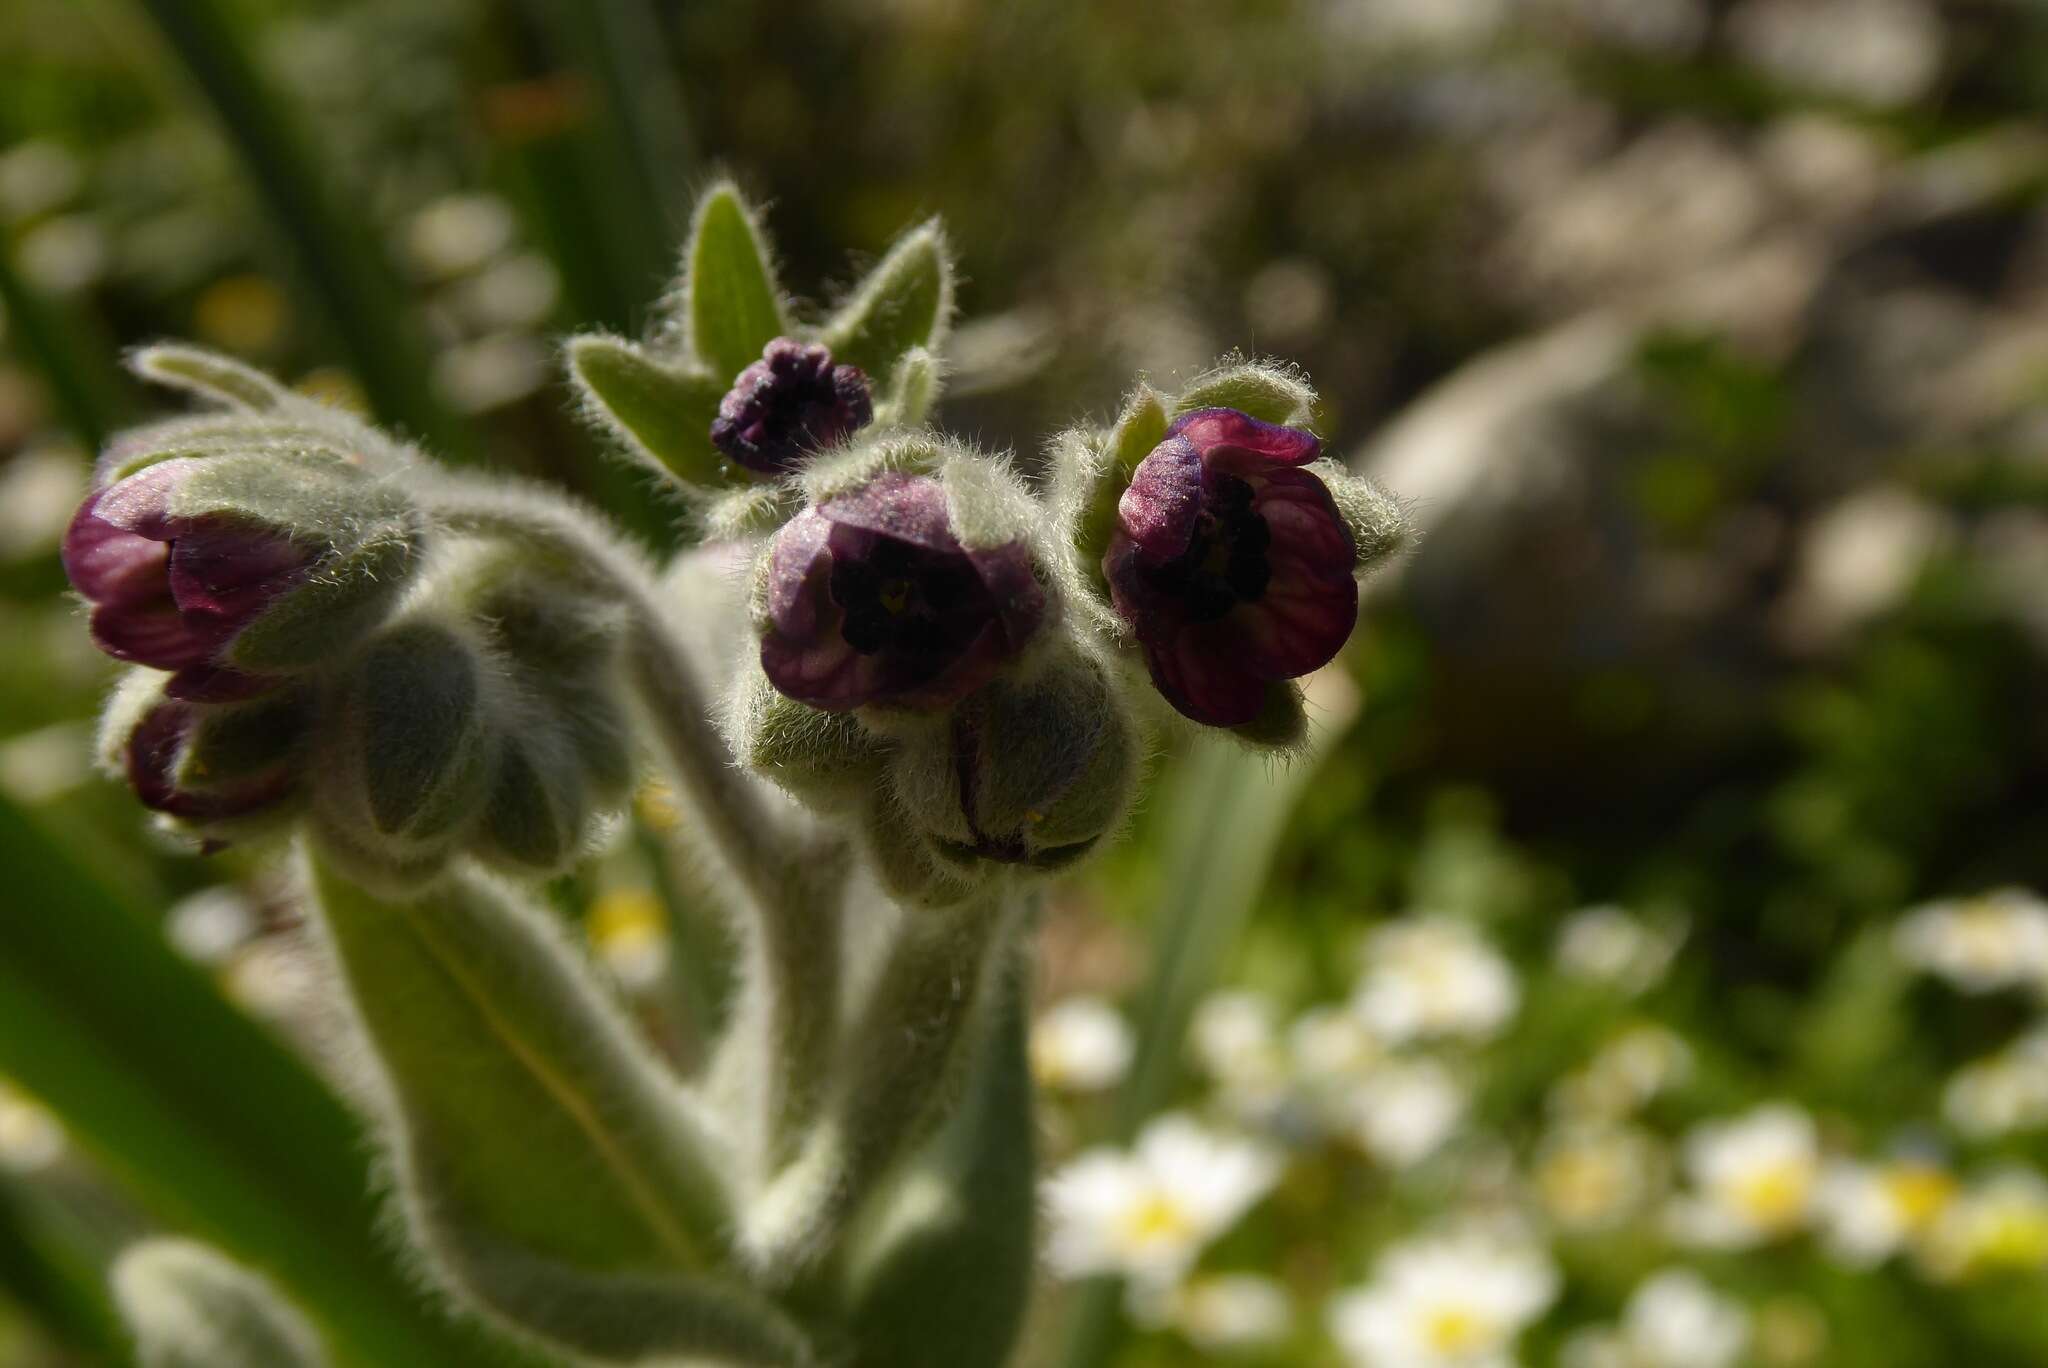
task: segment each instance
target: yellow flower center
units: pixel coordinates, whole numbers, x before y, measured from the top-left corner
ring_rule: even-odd
[[[1430,1350],[1439,1355],[1452,1355],[1468,1353],[1484,1347],[1492,1337],[1492,1327],[1486,1319],[1465,1307],[1438,1307],[1430,1312],[1424,1324],[1423,1340]]]
[[[1736,1207],[1753,1223],[1767,1229],[1783,1228],[1795,1222],[1806,1208],[1812,1177],[1810,1166],[1802,1162],[1787,1160],[1770,1164],[1742,1177],[1733,1185],[1732,1194]]]
[[[1898,1212],[1907,1229],[1916,1231],[1925,1228],[1947,1205],[1956,1191],[1955,1179],[1939,1168],[1923,1164],[1902,1164],[1887,1168],[1880,1180],[1883,1191]]]
[[[1165,1193],[1152,1193],[1137,1203],[1125,1214],[1120,1231],[1126,1247],[1139,1249],[1154,1248],[1186,1241],[1194,1234],[1194,1226],[1186,1210]]]

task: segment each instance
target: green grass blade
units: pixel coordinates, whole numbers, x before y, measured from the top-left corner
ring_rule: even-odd
[[[5,330],[14,349],[41,368],[58,410],[78,440],[91,451],[97,451],[123,417],[123,385],[117,373],[50,302],[40,297],[19,275],[4,245],[0,245],[0,306],[4,306]]]
[[[1192,1010],[1211,987],[1229,950],[1252,915],[1292,811],[1315,771],[1315,754],[1284,763],[1228,745],[1211,743],[1186,758],[1172,788],[1174,799],[1163,815],[1168,875],[1155,928],[1151,975],[1137,1010],[1137,1048],[1133,1065],[1118,1099],[1109,1141],[1125,1143],[1172,1098],[1182,1068],[1182,1042]],[[1077,1288],[1068,1311],[1058,1362],[1069,1368],[1094,1368],[1107,1362],[1122,1334],[1118,1283],[1105,1277]],[[1343,719],[1331,718],[1319,739],[1323,751],[1341,730]]]
[[[0,1069],[61,1114],[69,1130],[119,1184],[168,1225],[197,1233],[287,1286],[328,1331],[341,1362],[363,1366],[415,1362],[468,1366],[519,1362],[451,1323],[423,1301],[377,1228],[378,1214],[361,1130],[337,1100],[278,1043],[225,1003],[198,971],[175,957],[142,911],[124,906],[85,868],[44,835],[21,810],[0,799],[0,862],[9,878],[7,909],[0,916]]]
[[[212,0],[137,0],[213,111],[275,223],[296,254],[301,283],[314,296],[381,418],[410,430],[446,457],[459,459],[471,453],[470,435],[446,411],[431,390],[424,343],[365,223],[329,193],[320,176],[319,163],[293,112],[271,93],[245,47],[244,36]]]

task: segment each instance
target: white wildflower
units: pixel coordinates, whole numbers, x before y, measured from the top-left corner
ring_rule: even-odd
[[[1435,1154],[1458,1129],[1467,1108],[1466,1091],[1445,1067],[1433,1059],[1390,1060],[1362,1077],[1351,1096],[1350,1136],[1374,1159],[1393,1168],[1407,1168]]]
[[[1564,1368],[1733,1368],[1751,1337],[1750,1316],[1742,1304],[1722,1294],[1691,1270],[1670,1268],[1646,1280],[1633,1292],[1618,1326],[1583,1332],[1568,1341],[1559,1359]]]
[[[1435,1037],[1491,1037],[1506,1023],[1518,1006],[1519,991],[1510,965],[1466,923],[1443,915],[1425,915],[1381,926],[1367,939],[1365,971],[1352,1005],[1369,1030],[1390,1043]]]
[[[1049,1178],[1044,1187],[1051,1229],[1048,1245],[1048,1262],[1065,1277],[1117,1272],[1157,1288],[1172,1284],[1191,1267],[1205,1246],[1235,1222],[1272,1187],[1279,1174],[1279,1156],[1257,1142],[1209,1130],[1185,1115],[1171,1114],[1150,1122],[1130,1151],[1096,1148],[1076,1157]]]
[[[1799,1231],[1809,1220],[1820,1175],[1820,1148],[1813,1118],[1790,1104],[1768,1104],[1732,1120],[1699,1125],[1685,1139],[1683,1161],[1694,1190],[1671,1211],[1673,1234],[1696,1244],[1742,1249]]]
[[[1945,979],[1964,992],[1985,993],[2017,986],[2048,984],[2048,903],[2025,889],[2007,888],[1969,898],[1944,900],[1923,905],[1904,916],[1894,932],[1896,953],[1909,965]]]
[[[1033,1025],[1030,1041],[1032,1072],[1042,1087],[1059,1091],[1094,1092],[1112,1087],[1124,1077],[1132,1058],[1135,1044],[1129,1027],[1111,1004],[1092,996],[1072,996],[1050,1007]]]
[[[2038,1273],[2048,1269],[2048,1181],[2031,1169],[2009,1166],[1984,1177],[1949,1204],[1929,1231],[1922,1249],[1922,1260],[1930,1275],[1947,1280],[1998,1271]]]
[[[1544,1313],[1559,1291],[1559,1275],[1545,1252],[1526,1242],[1473,1234],[1424,1238],[1396,1246],[1382,1255],[1370,1285],[1338,1294],[1329,1308],[1330,1330],[1349,1362],[1361,1368],[1508,1368],[1514,1361],[1514,1343],[1523,1330]]]
[[[1955,1195],[1958,1182],[1944,1166],[1930,1159],[1907,1157],[1870,1165],[1841,1160],[1825,1168],[1817,1193],[1817,1212],[1827,1249],[1839,1262],[1864,1269],[1883,1262],[1927,1230],[1941,1215]]]
[[[1570,976],[1608,984],[1629,995],[1641,994],[1662,979],[1683,937],[1683,927],[1656,926],[1622,908],[1606,905],[1584,908],[1564,921],[1557,938],[1555,954],[1559,969]]]

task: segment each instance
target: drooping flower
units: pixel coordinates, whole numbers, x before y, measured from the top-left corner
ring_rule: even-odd
[[[1118,519],[1102,564],[1116,610],[1138,638],[1156,688],[1181,713],[1205,725],[1240,726],[1258,719],[1273,684],[1314,671],[1335,656],[1355,626],[1358,605],[1353,538],[1323,479],[1301,467],[1319,457],[1321,444],[1307,431],[1265,423],[1233,409],[1210,408],[1186,413],[1169,425],[1165,439],[1138,465],[1118,507]]]
[[[1361,1368],[1505,1368],[1514,1362],[1513,1345],[1523,1330],[1542,1315],[1558,1293],[1560,1278],[1542,1250],[1520,1239],[1474,1233],[1422,1238],[1394,1247],[1381,1257],[1371,1285],[1341,1293],[1332,1302],[1329,1315],[1332,1333],[1349,1362]]]
[[[787,474],[813,453],[836,444],[874,419],[868,379],[860,368],[846,364],[834,365],[828,348],[777,337],[765,347],[762,358],[740,371],[710,427],[710,440],[724,455],[747,469],[766,475]]]
[[[1190,1269],[1202,1250],[1269,1190],[1279,1175],[1278,1157],[1262,1144],[1209,1130],[1185,1115],[1172,1114],[1149,1123],[1130,1152],[1098,1149],[1083,1153],[1047,1180],[1045,1188],[1052,1228],[1047,1257],[1065,1277],[1117,1272],[1153,1289],[1169,1287]]]
[[[781,529],[770,548],[761,664],[773,687],[789,697],[830,712],[872,704],[917,710],[944,707],[984,684],[1029,641],[1046,614],[1046,596],[1022,541],[981,549],[965,548],[950,523],[942,487],[930,477],[891,472],[803,511]]]
[[[63,561],[72,584],[91,605],[90,631],[97,646],[118,659],[175,672],[167,690],[175,698],[219,698],[247,690],[247,682],[216,664],[220,654],[274,599],[306,580],[320,550],[293,540],[279,528],[221,513],[178,514],[175,495],[203,464],[196,458],[162,461],[96,490],[78,509],[63,540]]]

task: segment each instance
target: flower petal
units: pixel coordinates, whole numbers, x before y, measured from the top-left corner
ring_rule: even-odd
[[[228,634],[203,629],[180,613],[167,592],[154,601],[106,604],[95,609],[90,618],[90,634],[100,649],[117,659],[174,671],[209,660]]]
[[[1170,438],[1154,448],[1138,466],[1118,503],[1118,521],[1123,532],[1151,560],[1163,564],[1187,551],[1203,501],[1203,463],[1199,450],[1185,439]]]
[[[1319,439],[1305,430],[1267,423],[1233,409],[1211,408],[1191,411],[1174,420],[1167,429],[1168,438],[1181,437],[1200,450],[1206,462],[1241,470],[1254,470],[1262,466],[1301,466],[1317,459],[1321,452]]]
[[[89,497],[76,512],[63,539],[62,556],[65,571],[76,591],[95,604],[148,600],[163,594],[168,547],[165,543],[138,535],[99,517],[97,510],[106,492],[102,490]]]
[[[267,603],[299,582],[309,570],[314,557],[304,549],[270,531],[212,521],[178,528],[171,545],[168,574],[170,592],[182,611],[243,625],[258,614]]]
[[[1270,681],[1247,670],[1228,621],[1186,627],[1161,642],[1145,642],[1145,659],[1155,687],[1177,711],[1197,722],[1220,727],[1241,726],[1258,718]]]
[[[936,480],[894,470],[881,475],[860,488],[835,496],[818,506],[819,514],[840,526],[861,529],[933,551],[958,552],[962,549],[949,524],[943,490]]]

